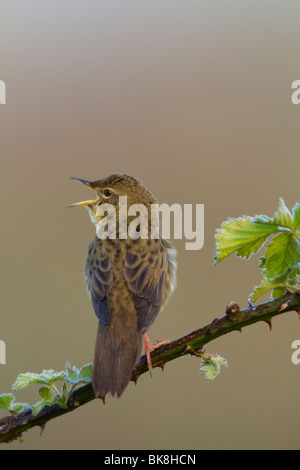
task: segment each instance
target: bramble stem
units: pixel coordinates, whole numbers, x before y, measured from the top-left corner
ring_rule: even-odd
[[[272,317],[291,311],[296,311],[300,314],[300,291],[293,293],[287,292],[283,297],[255,306],[250,306],[243,310],[239,310],[238,304],[233,304],[229,307],[227,307],[225,316],[214,320],[209,324],[182,337],[169,343],[164,344],[151,352],[152,367],[164,367],[165,363],[188,354],[200,356],[205,345],[223,335],[261,321],[267,322],[270,327]],[[88,384],[74,390],[70,398],[66,409],[61,408],[58,404],[44,407],[36,416],[33,415],[30,408],[20,413],[4,417],[0,421],[0,443],[7,442],[20,438],[23,432],[37,425],[43,429],[46,423],[52,419],[74,410],[95,398],[91,384]],[[148,371],[146,355],[143,355],[133,372],[132,380],[136,382],[139,376]]]

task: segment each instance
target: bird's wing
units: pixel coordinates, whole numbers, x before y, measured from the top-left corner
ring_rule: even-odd
[[[138,327],[144,334],[155,319],[159,311],[161,305],[168,273],[168,263],[166,250],[161,240],[150,240],[151,245],[146,243],[140,247],[139,251],[135,253],[128,251],[125,258],[124,267],[124,276],[129,289],[134,295],[134,299],[137,312],[138,322]],[[149,243],[149,240],[144,241]]]
[[[99,320],[102,324],[108,324],[110,321],[110,316],[107,297],[112,287],[113,279],[113,272],[109,257],[101,248],[101,242],[96,236],[90,245],[85,265],[85,276],[88,290],[90,294],[94,310]]]

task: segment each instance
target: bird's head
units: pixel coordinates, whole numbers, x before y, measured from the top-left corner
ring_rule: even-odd
[[[138,178],[127,174],[113,174],[103,179],[91,181],[72,177],[71,179],[80,182],[91,189],[95,191],[97,197],[93,200],[87,200],[72,204],[68,207],[80,206],[84,206],[88,209],[92,222],[97,226],[104,216],[104,211],[100,209],[106,204],[113,206],[117,217],[119,216],[119,196],[126,196],[128,209],[132,204],[142,204],[146,206],[148,211],[152,210],[150,205],[158,202],[153,195]]]

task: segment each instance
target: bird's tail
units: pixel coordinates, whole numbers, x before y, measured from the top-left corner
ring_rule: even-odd
[[[131,379],[132,372],[140,357],[142,348],[142,336],[135,327],[133,332],[123,329],[121,333],[119,328],[113,328],[112,325],[104,325],[99,322],[95,348],[92,383],[95,396],[104,399],[105,395],[110,392],[113,396],[116,395],[120,397]]]

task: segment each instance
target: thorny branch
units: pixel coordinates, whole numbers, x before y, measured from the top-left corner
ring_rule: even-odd
[[[166,363],[172,360],[185,355],[201,355],[204,346],[215,339],[232,331],[239,330],[247,326],[260,321],[265,321],[271,327],[271,321],[272,317],[291,311],[296,311],[300,315],[300,291],[293,293],[287,292],[283,297],[255,306],[249,305],[245,310],[240,310],[238,305],[233,303],[226,308],[226,316],[214,319],[211,323],[180,338],[164,345],[154,350],[151,354],[152,363],[153,367],[159,367],[163,368]],[[46,423],[52,419],[69,412],[95,399],[91,384],[75,389],[70,398],[66,409],[61,408],[58,404],[44,407],[36,416],[33,415],[30,408],[23,412],[0,419],[0,443],[7,442],[20,438],[23,432],[35,426],[40,426],[42,431]],[[140,375],[148,371],[146,356],[144,354],[133,372],[132,379],[136,383]]]

